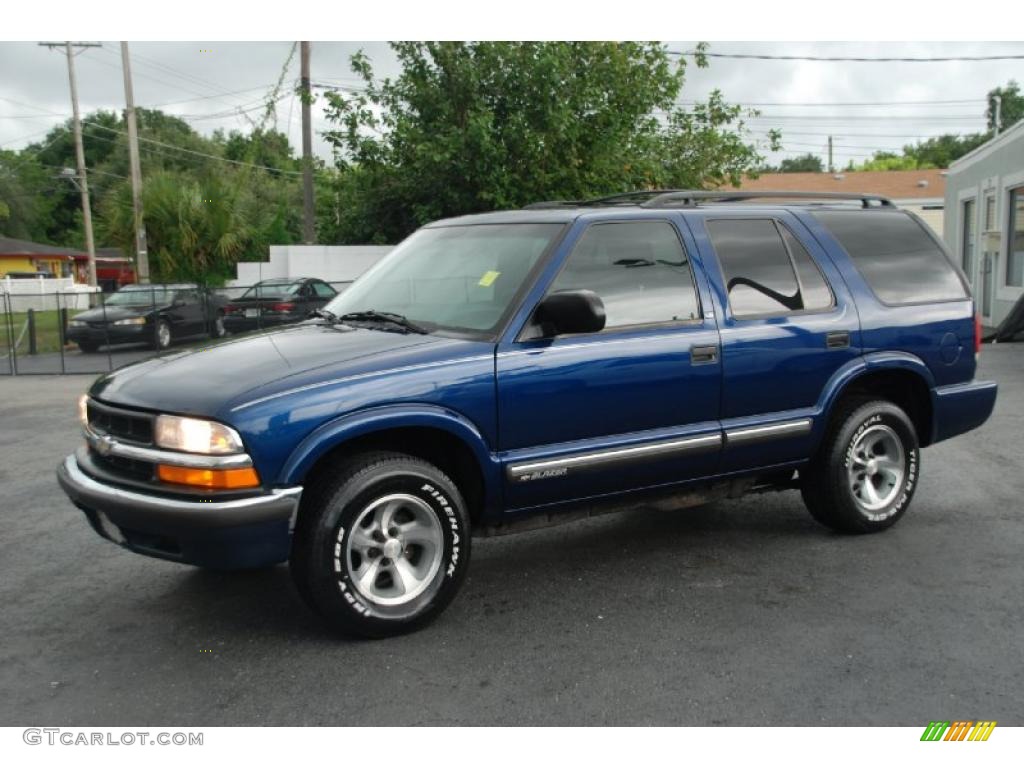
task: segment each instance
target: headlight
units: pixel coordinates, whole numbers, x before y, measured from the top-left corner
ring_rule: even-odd
[[[229,454],[241,452],[243,447],[240,437],[236,431],[225,425],[212,421],[167,415],[159,415],[156,420],[155,442],[160,447],[193,453],[208,454]]]
[[[79,320],[74,320],[74,319],[69,322],[70,327],[83,327],[87,326],[87,322]]]
[[[85,427],[88,423],[88,412],[87,407],[88,395],[84,393],[78,400],[78,414],[80,422]]]
[[[128,318],[117,320],[112,325],[118,326],[139,325],[143,325],[146,323],[146,319],[143,317],[138,317],[134,318]]]

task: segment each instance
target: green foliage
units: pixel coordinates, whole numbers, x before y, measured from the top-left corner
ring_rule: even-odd
[[[906,153],[901,155],[884,151],[875,153],[871,159],[848,168],[848,170],[859,171],[887,171],[916,170],[935,167],[928,164],[922,164],[917,157]]]
[[[742,139],[742,108],[726,103],[719,92],[688,112],[675,106],[684,80],[684,64],[671,62],[661,45],[646,43],[550,42],[408,42],[391,44],[403,70],[398,79],[375,82],[369,62],[360,54],[352,58],[352,69],[363,78],[366,87],[354,96],[328,93],[327,118],[338,126],[324,135],[336,150],[338,173],[325,181],[331,206],[320,206],[321,230],[337,240],[362,242],[397,241],[426,221],[452,215],[516,207],[542,199],[574,199],[645,187],[699,187],[738,182],[740,175],[760,161],[755,148]]]
[[[993,132],[995,127],[995,104],[997,96],[1001,97],[1000,114],[1000,131],[1006,130],[1024,118],[1024,98],[1019,85],[1015,80],[1010,80],[1006,86],[996,88],[989,92],[986,97],[988,104],[986,112],[987,124],[989,132]]]
[[[61,183],[52,178],[53,171],[42,166],[35,157],[0,149],[0,234],[15,238],[49,243],[47,228],[52,218],[55,201],[54,189]]]
[[[151,275],[154,282],[185,281],[218,285],[231,276],[233,266],[246,251],[252,239],[252,232],[242,215],[238,188],[213,177],[201,182],[179,172],[161,171],[148,177],[142,191]],[[130,187],[122,185],[103,204],[106,237],[129,252],[134,248],[133,212]]]
[[[778,168],[778,172],[783,173],[812,172],[824,172],[824,166],[820,157],[812,153],[809,153],[795,157],[783,159]]]

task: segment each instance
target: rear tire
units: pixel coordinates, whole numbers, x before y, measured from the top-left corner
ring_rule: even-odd
[[[400,453],[378,452],[356,455],[323,474],[304,495],[294,538],[290,567],[297,589],[305,601],[333,628],[345,634],[377,638],[404,633],[428,624],[451,602],[464,580],[470,556],[469,514],[458,488],[441,470],[426,461]]]
[[[817,456],[801,474],[802,497],[811,515],[822,524],[843,533],[871,533],[889,528],[906,513],[916,488],[920,469],[920,453],[915,428],[905,412],[889,401],[857,399],[841,404],[833,418]]]

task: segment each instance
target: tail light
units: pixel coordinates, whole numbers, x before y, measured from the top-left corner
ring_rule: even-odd
[[[295,303],[276,303],[270,306],[270,311],[282,313],[290,312],[295,309]]]
[[[974,348],[976,357],[980,354],[982,343],[982,324],[980,314],[975,313],[975,322],[974,326],[975,330],[975,341]]]
[[[239,314],[243,311],[241,307],[234,305],[229,304],[224,308],[225,314]]]

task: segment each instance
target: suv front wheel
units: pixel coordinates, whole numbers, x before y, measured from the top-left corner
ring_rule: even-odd
[[[440,469],[425,461],[405,454],[377,452],[352,457],[314,483],[303,500],[294,539],[290,566],[298,590],[308,604],[332,626],[346,634],[373,637],[391,636],[423,626],[441,612],[456,594],[464,578],[470,554],[469,516],[458,488]]]
[[[906,511],[916,489],[920,465],[920,453],[914,425],[903,410],[891,402],[878,400],[858,400],[849,402],[836,413],[817,456],[802,474],[802,494],[806,505],[814,518],[828,527],[846,533],[867,533],[883,530],[894,524]]]

